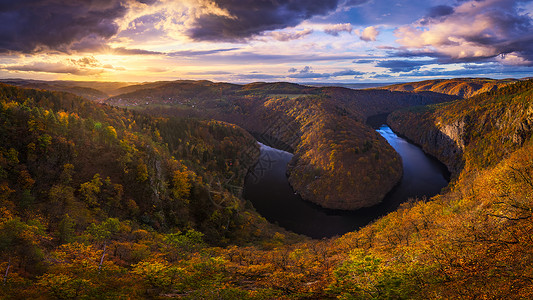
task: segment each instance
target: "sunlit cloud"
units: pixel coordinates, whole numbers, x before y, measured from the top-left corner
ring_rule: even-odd
[[[93,0],[79,1],[57,0],[29,0],[4,3],[0,16],[0,77],[13,77],[88,80],[143,81],[185,79],[201,79],[238,82],[279,80],[301,82],[310,81],[348,82],[356,80],[395,80],[399,78],[415,78],[440,74],[444,76],[458,74],[462,71],[469,76],[484,75],[486,70],[500,68],[500,76],[522,76],[532,66],[533,54],[532,5],[530,1],[514,0],[416,0],[405,2],[386,0],[278,0],[274,1],[178,0]],[[469,68],[471,62],[480,63],[484,68]]]
[[[398,27],[396,34],[398,42],[409,49],[423,49],[447,56],[453,59],[468,61],[469,60],[493,58],[502,55],[512,54],[508,59],[499,59],[501,63],[516,64],[533,64],[533,27],[531,16],[520,11],[516,6],[520,1],[496,0],[482,0],[480,1],[467,1],[454,8],[434,10],[440,12],[427,16],[415,24]]]
[[[344,23],[340,24],[337,24],[329,25],[325,27],[324,32],[333,36],[339,36],[340,33],[345,32],[349,33],[351,34],[353,30],[353,26],[349,23]]]
[[[78,65],[70,63],[52,62],[32,62],[34,63],[23,65],[8,65],[0,66],[1,69],[9,71],[21,72],[40,73],[56,73],[78,75],[94,75],[103,73],[105,71],[101,68],[93,68],[85,67]]]
[[[305,30],[295,31],[276,31],[265,34],[267,36],[269,36],[278,41],[284,42],[293,40],[300,39],[314,32],[313,31],[312,29],[303,29]]]
[[[376,41],[378,36],[380,32],[379,31],[376,27],[372,26],[371,26],[369,27],[368,27],[363,30],[362,31],[360,35],[360,39],[364,41]]]

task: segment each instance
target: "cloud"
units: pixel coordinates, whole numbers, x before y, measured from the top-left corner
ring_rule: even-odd
[[[345,0],[342,4],[341,6],[345,7],[349,7],[358,6],[365,3],[370,2],[367,0]]]
[[[440,6],[435,6],[429,9],[428,16],[428,18],[437,18],[450,15],[453,13],[454,13],[454,8],[450,6],[444,5],[438,5]]]
[[[169,71],[167,68],[151,67],[147,67],[145,70],[149,72],[156,73],[163,73]]]
[[[360,60],[355,60],[351,63],[359,64],[363,64],[374,63],[377,61],[374,59],[358,59]]]
[[[347,76],[349,75],[360,76],[365,74],[362,72],[351,70],[343,70],[345,71],[341,71],[335,72],[330,74],[330,77]]]
[[[140,49],[131,49],[122,47],[118,47],[116,48],[108,48],[110,52],[111,52],[118,55],[161,55],[165,53],[154,51],[152,51]]]
[[[204,71],[200,72],[190,72],[184,73],[187,75],[227,75],[232,74],[231,72],[223,71]]]
[[[310,66],[306,66],[301,70],[300,69],[299,73],[310,73],[312,72],[312,68]]]
[[[462,1],[452,10],[442,7],[437,9],[427,17],[413,24],[399,27],[395,32],[398,38],[397,42],[401,44],[409,50],[434,52],[435,56],[440,55],[448,58],[455,62],[493,59],[499,56],[510,55],[513,59],[501,59],[501,63],[508,64],[533,65],[533,21],[530,16],[519,8],[519,4],[525,1],[493,0],[473,0],[469,1]]]
[[[200,56],[216,54],[231,51],[238,50],[241,48],[221,48],[223,49],[202,50],[184,50],[171,52],[166,55],[171,56],[181,56],[185,57]]]
[[[422,66],[435,63],[435,61],[434,60],[430,61],[422,61],[402,60],[382,60],[384,61],[380,61],[375,65],[378,67],[388,68],[391,72],[409,72],[413,70],[418,70]]]
[[[98,60],[91,56],[89,57],[85,57],[78,59],[69,59],[69,61],[73,64],[78,65],[82,67],[97,67],[101,66],[101,64]]]
[[[298,79],[306,79],[321,78],[325,79],[333,77],[348,76],[360,76],[365,74],[362,72],[346,69],[348,70],[339,71],[331,73],[317,73],[313,72],[312,67],[306,66],[299,71],[293,68],[289,69],[289,73],[293,73],[286,77]]]
[[[0,19],[2,23],[0,27],[0,52],[13,52],[32,53],[41,51],[54,50],[68,52],[73,44],[89,40],[94,44],[103,44],[108,39],[117,33],[118,27],[115,21],[125,15],[127,11],[128,3],[135,0],[86,0],[82,1],[60,0],[26,0],[24,1],[2,1],[0,12]]]
[[[270,32],[264,35],[270,36],[276,40],[284,42],[287,41],[299,39],[308,35],[312,33],[314,31],[311,29],[305,29],[305,30],[290,32],[282,31],[278,31]]]
[[[364,41],[376,41],[377,37],[380,33],[375,26],[371,26],[366,28],[361,32],[360,37],[360,39]]]
[[[388,79],[394,77],[394,76],[387,74],[376,74],[371,76],[368,78],[375,79]]]
[[[250,74],[240,74],[232,76],[234,78],[237,80],[279,80],[280,78],[280,76],[269,74],[257,73],[254,73]]]
[[[444,70],[441,68],[434,68],[429,70],[419,71],[414,71],[405,75],[417,77],[463,77],[467,76],[472,77],[517,77],[530,76],[532,70],[528,67],[505,66],[492,64],[481,64],[479,65],[465,65],[464,68],[456,70]]]
[[[344,24],[340,24],[328,25],[324,30],[324,32],[333,36],[340,36],[338,35],[342,32],[352,33],[353,29],[353,26],[349,23],[342,23]]]
[[[4,66],[0,67],[1,69],[9,71],[24,72],[52,73],[66,74],[79,75],[94,75],[99,74],[105,71],[102,69],[98,69],[88,68],[75,64],[69,63],[67,64],[59,62],[49,63],[51,62],[34,62],[34,63],[23,65],[12,65]]]
[[[103,73],[107,70],[123,71],[127,70],[122,67],[115,67],[109,64],[103,64],[92,56],[85,56],[87,57],[75,58],[68,58],[61,61],[38,61],[22,64],[10,64],[0,65],[0,69],[12,72],[21,72],[44,73],[64,74],[81,75],[79,76],[97,75]]]
[[[284,0],[268,1],[246,0],[214,0],[204,2],[209,3],[221,11],[204,13],[197,16],[186,31],[185,34],[194,40],[201,41],[221,41],[238,42],[267,31],[271,31],[295,26],[302,22],[315,16],[324,15],[336,9],[339,4],[339,0]]]

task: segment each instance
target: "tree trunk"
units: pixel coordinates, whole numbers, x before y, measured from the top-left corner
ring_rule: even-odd
[[[102,255],[100,261],[98,268],[99,273],[101,269],[103,264],[106,250],[107,242],[104,242],[104,246]]]
[[[8,265],[6,269],[6,270],[3,280],[4,285],[6,284],[7,280],[7,279],[11,265],[11,258],[9,258]]]

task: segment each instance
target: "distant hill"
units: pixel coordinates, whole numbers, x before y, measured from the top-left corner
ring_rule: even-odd
[[[383,87],[380,88],[392,91],[413,91],[415,92],[428,91],[457,96],[463,98],[468,98],[484,92],[496,90],[510,83],[516,82],[516,79],[505,79],[499,80],[484,78],[458,78],[454,79],[443,79],[429,80],[417,82],[395,84]]]
[[[302,83],[302,85],[317,87],[341,87],[359,90],[360,89],[365,89],[378,88],[391,85],[395,83],[387,83],[379,82],[377,83]]]
[[[47,81],[37,80],[15,79],[0,79],[0,82],[20,87],[62,92],[68,92],[90,100],[104,100],[110,96],[121,92],[115,92],[120,88],[131,85],[131,83],[117,82],[107,82],[85,81]]]

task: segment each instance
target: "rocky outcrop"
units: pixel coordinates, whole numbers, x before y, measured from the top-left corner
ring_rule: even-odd
[[[457,175],[462,171],[468,174],[495,165],[514,151],[530,141],[533,131],[533,108],[530,103],[533,98],[533,80],[519,82],[490,92],[466,99],[452,102],[445,105],[436,105],[394,112],[388,119],[388,123],[393,129],[422,146],[425,151],[433,155],[447,165],[452,174]]]
[[[455,144],[455,148],[459,148],[462,152],[465,148],[464,134],[465,132],[465,120],[461,119],[454,122],[450,124],[441,123],[437,122],[436,126],[438,129],[437,136],[437,140],[442,141],[452,140]]]
[[[416,144],[422,147],[425,152],[433,156],[446,165],[452,176],[458,175],[464,166],[463,155],[466,145],[465,136],[465,131],[466,121],[462,119],[451,124],[440,123],[436,124],[424,117],[408,111],[399,111],[391,114],[387,120],[388,125],[397,133],[407,138]]]

